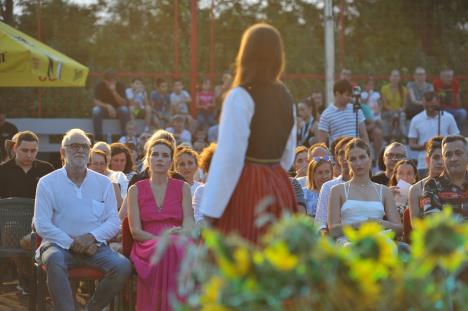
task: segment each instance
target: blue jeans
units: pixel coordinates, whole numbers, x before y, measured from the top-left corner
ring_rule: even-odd
[[[445,108],[443,109],[453,115],[456,121],[458,127],[460,131],[462,131],[464,123],[467,118],[467,111],[463,108],[459,108],[455,109],[451,108]]]
[[[108,117],[108,111],[100,106],[94,106],[92,110],[92,116],[94,131],[95,136],[96,140],[103,140],[102,133],[102,122],[103,118]],[[125,131],[127,122],[130,120],[130,112],[128,106],[123,106],[116,108],[117,116],[120,122],[120,128],[122,136],[126,135]]]
[[[73,294],[68,277],[68,269],[72,267],[83,266],[90,266],[98,268],[105,272],[105,276],[100,281],[97,287],[94,295],[90,300],[88,306],[88,310],[100,310],[110,303],[113,298],[124,286],[131,273],[132,269],[129,260],[122,255],[113,251],[106,245],[100,246],[97,252],[92,256],[88,256],[79,254],[75,254],[66,249],[64,249],[53,243],[46,243],[41,248],[41,262],[46,265],[47,282],[49,291],[55,306],[55,310],[62,311],[75,311],[74,304]]]

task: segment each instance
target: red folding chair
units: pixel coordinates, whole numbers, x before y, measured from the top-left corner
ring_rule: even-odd
[[[121,226],[122,234],[122,252],[125,257],[129,258],[133,244],[133,239],[130,228],[129,224],[128,217],[125,217],[122,222],[122,228]],[[132,271],[132,275],[129,279],[127,284],[123,292],[123,297],[122,301],[124,302],[124,310],[131,310],[135,304],[133,282],[133,276],[137,274],[134,269]],[[133,268],[133,264],[132,267]]]
[[[99,281],[104,277],[105,273],[99,269],[92,267],[76,267],[68,269],[68,272],[70,281]],[[46,265],[42,264],[35,263],[35,272],[37,275],[37,284],[33,284],[37,287],[37,298],[38,311],[46,311],[46,302],[45,298],[46,290],[45,292],[46,284]],[[36,232],[35,237],[36,245],[36,249],[40,246],[42,239]],[[114,300],[112,300],[110,304],[110,311],[114,311]]]

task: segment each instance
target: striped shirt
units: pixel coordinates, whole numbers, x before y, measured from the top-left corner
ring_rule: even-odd
[[[337,108],[334,104],[330,104],[321,115],[318,127],[318,129],[328,133],[329,137],[329,141],[332,142],[337,138],[343,136],[356,136],[356,117],[353,111],[353,105],[349,104],[344,108]],[[358,112],[358,120],[359,124],[365,121],[364,115],[360,109]]]

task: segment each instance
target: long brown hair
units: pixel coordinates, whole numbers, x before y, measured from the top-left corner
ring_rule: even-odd
[[[353,139],[349,141],[346,145],[345,150],[346,159],[349,160],[349,154],[351,150],[356,148],[364,150],[370,159],[371,155],[369,145],[363,140],[360,138],[353,138]]]
[[[418,171],[415,162],[412,160],[401,160],[397,162],[394,168],[393,173],[388,183],[388,186],[395,186],[398,184],[397,175],[398,168],[402,165],[406,165],[405,164],[409,165],[413,168],[415,176],[415,183],[419,181],[420,178],[419,177]]]
[[[113,143],[110,145],[111,151],[111,158],[116,155],[122,153],[124,153],[126,158],[126,164],[123,173],[127,174],[131,172],[134,168],[134,164],[131,156],[129,148],[123,144],[116,142],[117,143]]]
[[[233,88],[255,82],[274,82],[278,80],[284,69],[285,59],[282,39],[278,30],[272,26],[265,23],[258,23],[248,28],[244,33],[242,37],[239,50],[236,58],[235,69],[235,76],[232,85]]]
[[[330,160],[326,160],[321,158],[317,161],[313,160],[310,162],[308,166],[307,179],[306,187],[310,190],[320,190],[314,181],[315,170],[323,164],[327,164],[330,165],[330,180],[333,176],[333,168],[332,164]]]
[[[150,160],[152,152],[152,148],[157,145],[163,145],[169,148],[171,160],[173,160],[174,156],[174,144],[171,142],[165,139],[160,138],[158,139],[152,140],[148,145],[147,147],[145,156],[144,161],[144,166],[149,169],[151,173],[151,169]]]

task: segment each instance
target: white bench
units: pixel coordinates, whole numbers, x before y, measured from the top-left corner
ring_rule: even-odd
[[[67,118],[42,119],[34,118],[11,118],[7,120],[16,125],[19,131],[29,130],[38,135],[40,142],[40,152],[59,152],[62,135],[66,133],[69,130],[75,128],[79,128],[88,133],[94,133],[92,121],[91,119]],[[103,122],[103,133],[105,137],[109,137],[112,135],[120,135],[121,131],[118,119],[105,119]],[[144,130],[144,122],[141,120],[136,120],[138,134]]]

